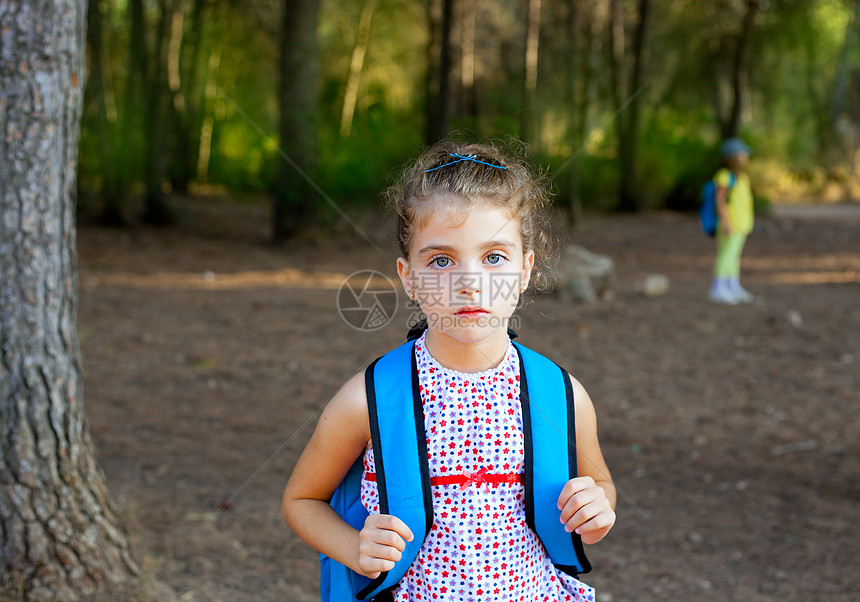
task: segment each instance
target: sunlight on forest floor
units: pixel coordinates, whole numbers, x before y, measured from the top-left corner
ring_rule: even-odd
[[[178,273],[162,272],[150,274],[115,273],[100,273],[87,279],[86,284],[92,286],[108,286],[141,289],[205,290],[221,290],[259,288],[297,288],[338,289],[348,277],[348,274],[339,273],[308,271],[287,268],[273,271],[248,271],[235,273],[193,272]],[[387,282],[378,284],[387,286]]]

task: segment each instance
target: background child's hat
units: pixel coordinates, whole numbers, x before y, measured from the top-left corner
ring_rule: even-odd
[[[722,157],[730,157],[737,154],[744,153],[748,155],[752,155],[752,149],[740,138],[735,137],[725,140],[721,145],[720,149]]]

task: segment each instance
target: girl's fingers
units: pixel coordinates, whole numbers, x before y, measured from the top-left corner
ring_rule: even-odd
[[[566,524],[581,509],[586,506],[601,498],[605,498],[605,491],[601,488],[592,484],[591,486],[583,490],[577,491],[568,497],[561,508],[560,521]]]
[[[371,578],[376,578],[382,572],[391,570],[402,557],[402,553],[406,545],[404,540],[410,541],[414,538],[411,530],[399,519],[390,515],[371,515],[366,519],[364,528],[359,532],[359,565],[365,575]]]
[[[369,543],[360,545],[360,552],[362,556],[370,560],[390,563],[392,568],[395,562],[401,559],[402,555],[401,551],[391,546],[380,544]],[[389,570],[387,569],[379,569],[382,570]]]
[[[359,565],[364,575],[374,579],[379,576],[380,572],[388,571],[394,568],[395,564],[402,556],[401,551],[392,546],[379,544],[367,541],[361,541],[359,548]]]
[[[365,528],[371,527],[377,530],[390,532],[396,535],[399,541],[399,549],[402,551],[405,547],[404,541],[413,541],[413,535],[409,527],[398,518],[392,515],[377,514],[368,516],[365,523]]]
[[[580,492],[595,486],[595,482],[592,477],[588,476],[578,477],[567,481],[559,495],[557,506],[559,510],[563,510],[572,496]]]
[[[578,527],[576,531],[581,537],[583,543],[588,544],[596,543],[602,539],[614,525],[616,517],[614,511],[610,510],[601,513]]]
[[[602,529],[613,526],[615,519],[615,514],[607,500],[603,499],[597,499],[579,508],[565,523],[565,530],[569,532],[575,531],[580,534],[597,529]]]

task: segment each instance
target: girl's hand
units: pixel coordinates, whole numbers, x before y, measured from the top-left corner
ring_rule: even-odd
[[[585,544],[592,544],[598,542],[606,535],[615,523],[616,516],[603,488],[596,484],[592,477],[586,476],[569,480],[563,488],[558,500],[558,507],[561,512],[560,520],[565,526],[565,531],[578,533]]]
[[[719,222],[719,226],[723,234],[727,236],[731,235],[733,231],[732,225],[729,219],[720,219]]]
[[[362,574],[372,579],[377,578],[381,572],[391,570],[400,559],[405,548],[405,541],[413,541],[413,535],[408,526],[399,519],[391,515],[373,514],[366,519],[365,524],[359,534],[359,564]]]

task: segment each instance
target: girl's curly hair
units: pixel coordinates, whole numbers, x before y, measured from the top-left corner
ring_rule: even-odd
[[[384,199],[395,216],[395,233],[402,257],[408,258],[413,233],[424,225],[432,211],[444,208],[466,212],[477,204],[485,204],[503,209],[519,221],[524,251],[532,250],[535,254],[535,270],[533,275],[538,289],[546,288],[546,267],[555,254],[551,234],[551,222],[548,211],[552,201],[549,182],[545,172],[536,170],[525,156],[525,150],[522,144],[505,152],[493,143],[462,144],[447,140],[429,147],[412,163],[405,168],[400,176],[384,193]],[[477,160],[458,160],[457,156],[472,157]]]

